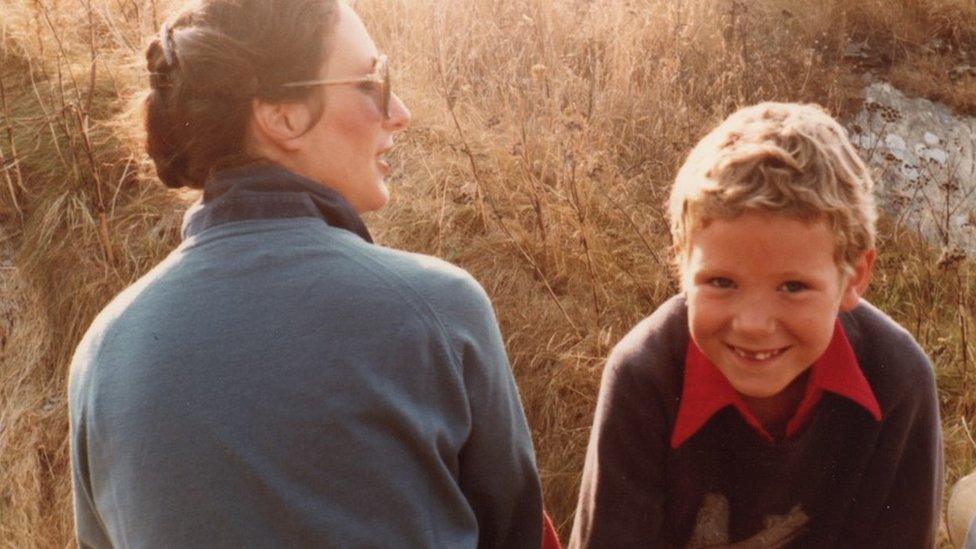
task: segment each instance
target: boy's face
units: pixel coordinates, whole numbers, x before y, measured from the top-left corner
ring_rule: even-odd
[[[770,213],[750,212],[730,220],[717,220],[692,232],[682,263],[682,278],[688,305],[690,336],[727,378],[735,390],[746,397],[763,398],[777,395],[819,358],[829,345],[838,312],[855,308],[867,284],[874,258],[874,250],[867,251],[856,264],[852,275],[843,275],[834,258],[834,238],[825,221],[811,223]]]

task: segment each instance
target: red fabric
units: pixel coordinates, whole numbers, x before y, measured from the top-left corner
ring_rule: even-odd
[[[689,341],[686,359],[681,399],[673,433],[671,439],[671,447],[676,448],[697,432],[715,413],[729,405],[734,406],[743,418],[758,434],[772,444],[773,438],[764,428],[721,372],[693,342]],[[786,436],[791,437],[796,434],[812,414],[824,391],[828,391],[847,398],[863,407],[877,421],[881,420],[882,414],[874,393],[863,374],[839,321],[836,321],[832,339],[824,354],[812,365],[804,395],[793,416],[787,424]]]
[[[556,531],[549,515],[544,510],[543,515],[543,530],[542,549],[561,549],[561,545]]]

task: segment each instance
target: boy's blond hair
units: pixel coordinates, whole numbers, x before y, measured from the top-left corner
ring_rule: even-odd
[[[670,225],[679,268],[687,252],[691,233],[717,219],[729,220],[750,211],[766,212],[812,221],[825,220],[835,235],[835,261],[848,273],[862,253],[874,247],[877,212],[873,195],[873,180],[849,140],[845,129],[819,106],[790,103],[762,103],[736,111],[696,145],[679,171],[669,198]]]

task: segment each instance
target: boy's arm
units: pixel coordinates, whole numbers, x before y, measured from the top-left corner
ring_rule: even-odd
[[[862,498],[874,499],[867,495],[876,490],[886,490],[887,495],[871,525],[848,524],[851,532],[865,532],[864,547],[934,548],[939,521],[943,484],[943,456],[938,401],[933,370],[928,360],[919,349],[914,378],[906,385],[911,393],[898,401],[884,419],[887,424],[881,434],[871,468],[876,472],[887,471],[884,475],[868,475],[862,489]]]
[[[661,398],[649,379],[635,379],[634,366],[614,353],[605,367],[584,467],[576,516],[569,547],[608,547],[617,548],[662,546],[662,525],[665,501],[664,473],[668,442]]]

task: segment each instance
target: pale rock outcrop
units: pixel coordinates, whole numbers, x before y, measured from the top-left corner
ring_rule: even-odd
[[[848,126],[852,141],[862,150],[862,155],[874,169],[876,176],[876,193],[880,207],[898,221],[919,231],[928,239],[945,250],[949,257],[976,256],[976,118],[957,116],[947,106],[924,99],[907,97],[888,83],[871,83],[865,90],[865,105]]]

